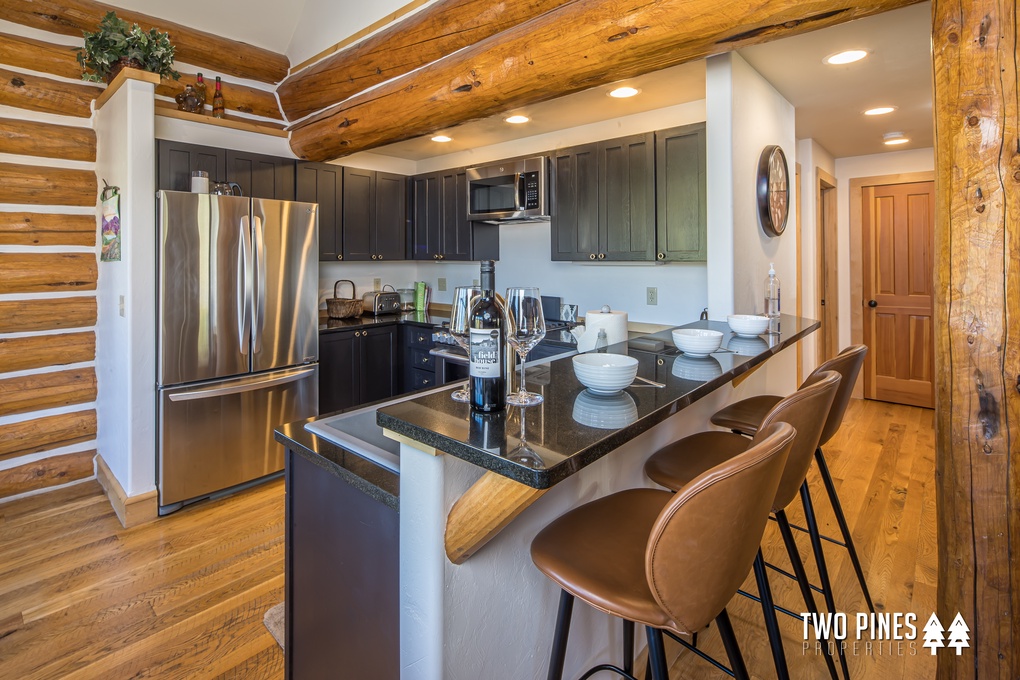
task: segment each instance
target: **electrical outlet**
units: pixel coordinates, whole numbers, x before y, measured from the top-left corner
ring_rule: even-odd
[[[121,317],[125,317],[125,296],[120,294],[119,299],[119,314]]]
[[[479,286],[479,280],[477,279],[473,279],[472,281],[472,285],[475,286]]]
[[[438,283],[437,287],[439,292],[445,292],[447,289],[447,278],[438,278]]]
[[[648,287],[646,290],[646,305],[657,305],[657,287]]]
[[[381,278],[373,278],[373,290],[378,291],[381,289]]]

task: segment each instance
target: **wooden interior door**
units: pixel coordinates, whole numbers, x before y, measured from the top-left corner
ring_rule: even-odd
[[[862,205],[864,340],[869,349],[864,368],[864,390],[866,398],[932,408],[934,403],[933,380],[934,363],[933,298],[934,217],[935,199],[933,181],[864,187]]]
[[[816,342],[817,351],[816,366],[839,354],[838,328],[839,310],[838,281],[837,208],[836,179],[818,168],[817,173],[817,284],[818,288],[816,316],[822,323],[819,338]]]

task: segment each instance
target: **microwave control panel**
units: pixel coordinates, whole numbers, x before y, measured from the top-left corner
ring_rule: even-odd
[[[524,200],[523,209],[535,209],[540,207],[539,202],[539,172],[528,172],[522,173],[522,177],[524,188]]]

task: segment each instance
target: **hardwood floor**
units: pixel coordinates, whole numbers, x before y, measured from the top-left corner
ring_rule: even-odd
[[[195,506],[153,523],[123,530],[97,484],[91,482],[0,506],[0,678],[215,678],[282,679],[283,654],[262,624],[263,612],[283,599],[283,484],[280,480],[214,503]],[[935,606],[936,560],[933,411],[884,403],[853,401],[840,433],[825,449],[879,612],[916,612],[919,630]],[[908,645],[901,656],[888,648],[848,656],[853,678],[933,678],[936,658],[918,644],[913,655]],[[773,678],[774,672],[758,604],[737,596],[728,608],[752,677]],[[852,568],[841,547],[825,548],[839,609],[852,614],[865,608]],[[802,623],[780,616],[793,678],[825,677],[822,658],[802,652]],[[673,680],[724,677],[688,652],[681,652],[672,666]],[[775,573],[770,579],[777,601],[799,613],[802,603],[797,588]],[[824,533],[839,535],[819,481],[815,477],[812,488]],[[766,559],[781,566],[787,563],[775,525],[766,534]],[[698,645],[718,658],[725,658],[714,626]],[[815,574],[806,535],[797,536],[810,573]],[[799,508],[790,512],[793,522],[803,524]],[[754,593],[753,578],[744,587]]]

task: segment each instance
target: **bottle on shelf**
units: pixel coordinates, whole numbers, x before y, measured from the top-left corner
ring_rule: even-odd
[[[203,74],[199,72],[196,76],[196,82],[194,88],[200,101],[199,113],[204,113],[204,107],[208,97],[207,86],[204,80]]]
[[[469,328],[469,379],[470,403],[473,410],[488,413],[504,410],[506,401],[506,366],[504,360],[506,332],[503,307],[495,292],[494,260],[481,262],[480,288],[482,294],[474,299],[468,314]]]
[[[775,273],[774,263],[770,263],[770,268],[767,279],[765,281],[765,315],[772,319],[777,319],[780,315],[780,303],[781,299],[780,288],[780,282]]]
[[[224,108],[224,101],[222,91],[221,78],[217,75],[215,83],[215,89],[212,102],[212,115],[216,118],[223,118],[225,113]]]

